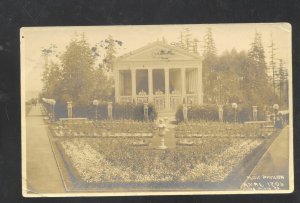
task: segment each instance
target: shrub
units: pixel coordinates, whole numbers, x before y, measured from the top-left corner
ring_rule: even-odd
[[[112,115],[114,119],[129,119],[141,121],[144,120],[144,109],[143,104],[123,103],[113,103],[112,110]],[[97,109],[97,118],[100,120],[108,119],[108,106],[107,102],[101,102],[97,107],[91,104],[83,106],[75,105],[73,107],[73,117],[85,117],[91,119],[95,119],[96,107]],[[57,102],[55,106],[55,119],[63,118],[67,118],[67,104],[64,102]],[[148,104],[148,110],[149,120],[152,121],[157,118],[157,112],[153,104]],[[52,106],[44,102],[44,106],[47,112],[52,112]]]
[[[188,108],[188,120],[193,120],[197,121],[200,120],[213,121],[217,121],[218,119],[218,109],[216,105],[194,105],[189,107]],[[178,108],[175,115],[177,123],[183,121],[183,107],[182,105],[178,107]]]
[[[194,105],[190,107],[188,107],[188,120],[201,121],[199,120],[212,121],[218,121],[219,119],[218,113],[218,109],[217,105]],[[253,120],[253,117],[252,106],[251,106],[244,104],[239,104],[237,109],[236,116],[237,118],[237,122],[242,122],[249,121]],[[230,103],[226,105],[224,105],[223,110],[223,120],[226,122],[234,122],[235,120],[235,112]],[[183,115],[183,107],[182,105],[178,107],[178,108],[175,115],[177,123],[178,122],[180,122],[184,120]],[[258,107],[258,120],[265,120],[265,117],[263,109],[264,108]]]
[[[177,122],[180,122],[184,120],[183,115],[183,106],[181,105],[179,105],[176,111],[175,117]]]

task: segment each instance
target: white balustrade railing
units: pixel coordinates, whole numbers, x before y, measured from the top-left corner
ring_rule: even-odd
[[[143,103],[141,104],[145,103],[148,103],[148,95],[139,95],[136,97],[137,103]]]

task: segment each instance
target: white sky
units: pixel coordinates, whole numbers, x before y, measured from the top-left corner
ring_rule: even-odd
[[[178,25],[144,26],[109,26],[65,27],[24,28],[21,31],[21,42],[22,48],[21,52],[22,60],[22,69],[26,81],[25,88],[26,93],[41,91],[42,88],[41,75],[43,71],[43,66],[44,60],[41,56],[41,51],[42,47],[48,47],[51,43],[57,45],[57,49],[58,53],[64,52],[66,46],[75,35],[75,33],[80,34],[84,32],[87,40],[91,46],[105,39],[110,35],[115,39],[122,41],[123,45],[117,55],[121,55],[134,50],[163,37],[169,42],[178,41],[180,33],[184,28],[190,28],[191,33],[193,38],[198,38],[201,42],[208,26],[212,28],[213,36],[219,54],[225,51],[234,48],[238,51],[244,50],[248,51],[253,40],[255,31],[262,33],[262,39],[265,50],[267,64],[269,61],[269,47],[271,40],[271,34],[277,49],[277,57],[284,60],[286,67],[291,68],[291,28],[289,24],[285,23],[278,23],[276,24],[232,24]]]

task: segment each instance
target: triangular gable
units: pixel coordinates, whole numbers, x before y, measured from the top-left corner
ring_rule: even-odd
[[[195,54],[189,52],[185,50],[168,44],[163,42],[158,41],[153,43],[152,43],[133,51],[116,58],[115,60],[116,62],[127,61],[155,61],[160,60],[158,61],[165,60],[172,61],[172,60],[176,61],[181,60],[201,60],[201,57]]]

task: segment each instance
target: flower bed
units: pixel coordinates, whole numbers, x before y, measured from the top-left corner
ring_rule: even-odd
[[[88,183],[139,183],[162,182],[213,182],[222,182],[243,159],[252,151],[263,143],[263,139],[244,139],[238,138],[234,139],[222,138],[206,138],[195,146],[186,146],[163,150],[158,150],[146,148],[132,147],[130,139],[114,139],[106,138],[99,140],[84,138],[73,138],[58,142],[64,155],[69,159],[73,167],[79,175],[80,179]]]
[[[99,121],[93,122],[91,121],[79,123],[57,123],[50,126],[50,130],[52,131],[53,136],[62,137],[66,136],[71,137],[141,137],[148,138],[152,137],[155,130],[155,124],[151,122],[138,122],[130,120],[123,120],[121,121]]]
[[[175,132],[175,137],[180,138],[206,137],[261,137],[263,132],[261,126],[258,124],[248,124],[232,123],[210,122],[191,122],[187,123],[181,123],[176,127]]]

